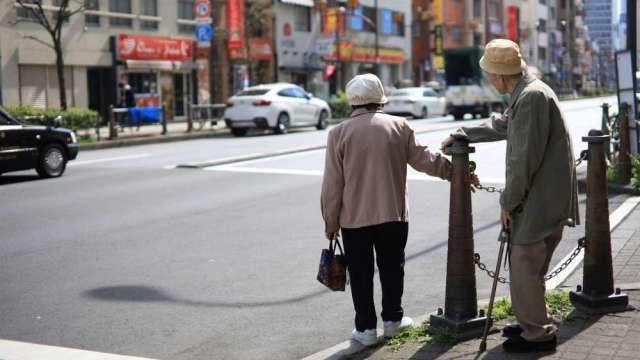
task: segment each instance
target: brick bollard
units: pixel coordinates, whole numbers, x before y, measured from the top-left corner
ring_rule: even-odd
[[[469,154],[475,151],[474,147],[469,147],[467,142],[463,140],[455,140],[451,146],[445,149],[445,153],[452,156],[453,171],[450,188],[450,210],[445,303],[444,311],[439,308],[437,314],[431,314],[429,328],[431,332],[449,334],[461,340],[476,337],[482,334],[487,319],[484,315],[478,316],[474,257],[474,248],[470,182]]]
[[[588,142],[587,197],[586,224],[586,236],[583,278],[583,285],[578,287],[576,292],[570,292],[570,299],[575,308],[589,314],[597,314],[626,311],[628,303],[628,298],[626,294],[622,294],[619,289],[614,289],[611,248],[611,239],[609,217],[606,167],[605,152],[604,146],[609,142],[609,136],[604,134],[599,130],[591,130],[588,137],[583,137],[583,141]]]

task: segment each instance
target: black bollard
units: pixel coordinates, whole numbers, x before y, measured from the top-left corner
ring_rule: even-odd
[[[631,178],[632,168],[630,154],[630,142],[629,125],[628,121],[631,108],[626,102],[621,104],[621,108],[619,112],[618,127],[619,125],[619,149],[617,169],[617,173],[623,180],[624,184],[628,184]]]
[[[601,129],[604,135],[611,135],[611,130],[609,114],[610,106],[608,103],[604,103],[600,106],[602,107],[602,112]],[[605,155],[608,160],[611,161],[611,149],[610,138],[605,144]]]
[[[460,340],[472,338],[482,335],[487,317],[478,315],[474,257],[474,246],[470,183],[469,154],[475,151],[474,147],[469,147],[467,141],[461,140],[455,140],[451,146],[445,149],[445,153],[452,156],[453,171],[450,189],[450,209],[445,303],[444,312],[438,308],[438,314],[431,314],[429,328],[432,333],[445,333],[453,336]]]
[[[588,159],[587,184],[586,237],[583,278],[583,286],[578,288],[576,292],[570,292],[570,299],[575,308],[589,314],[598,314],[625,311],[628,304],[628,298],[626,294],[622,294],[619,289],[614,289],[611,249],[611,240],[609,216],[605,152],[604,147],[609,140],[609,136],[598,130],[591,130],[588,137],[583,137],[583,141],[588,142],[589,152]]]

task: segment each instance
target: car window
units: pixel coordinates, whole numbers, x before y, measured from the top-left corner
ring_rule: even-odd
[[[9,115],[6,113],[5,113],[3,109],[0,109],[0,125],[17,125],[17,123],[11,119]]]
[[[423,94],[423,96],[428,97],[438,97],[437,93],[434,92],[436,91],[430,90],[425,90]]]
[[[238,93],[236,96],[258,96],[266,94],[271,89],[246,89],[248,90],[244,90]]]
[[[285,89],[284,89],[279,92],[278,93],[279,96],[288,97],[298,97],[298,96],[295,90],[297,89],[293,88],[287,88]]]
[[[305,91],[300,88],[296,88],[298,87],[292,89],[292,90],[296,97],[301,98],[306,98],[307,96]]]

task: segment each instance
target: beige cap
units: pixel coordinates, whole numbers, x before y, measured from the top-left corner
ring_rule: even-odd
[[[491,41],[485,46],[484,55],[480,60],[480,67],[485,71],[489,73],[501,75],[512,75],[521,73],[528,67],[522,58],[522,56],[518,44],[508,39],[496,39]]]
[[[387,99],[385,95],[383,86],[380,80],[376,75],[369,73],[366,74],[358,75],[348,82],[346,86],[346,94],[349,104],[353,106],[357,106],[374,103],[375,104],[383,104],[387,102]]]

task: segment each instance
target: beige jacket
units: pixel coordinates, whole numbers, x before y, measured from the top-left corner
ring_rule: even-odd
[[[407,163],[418,171],[449,180],[451,175],[451,164],[445,157],[431,152],[416,142],[414,132],[404,118],[392,116],[380,112],[358,109],[352,113],[351,118],[329,131],[321,198],[321,210],[326,225],[325,232],[330,233],[335,232],[342,228],[357,228],[394,221],[407,221],[408,216],[406,179],[407,175]]]
[[[565,225],[572,226],[579,223],[576,174],[572,143],[556,95],[545,83],[526,74],[516,87],[511,97],[510,105],[501,117],[495,117],[488,123],[474,127],[463,127],[451,136],[467,139],[471,142],[481,142],[507,140],[506,161],[506,182],[504,191],[500,198],[500,206],[512,215],[511,240],[513,244],[522,245],[541,241]]]

